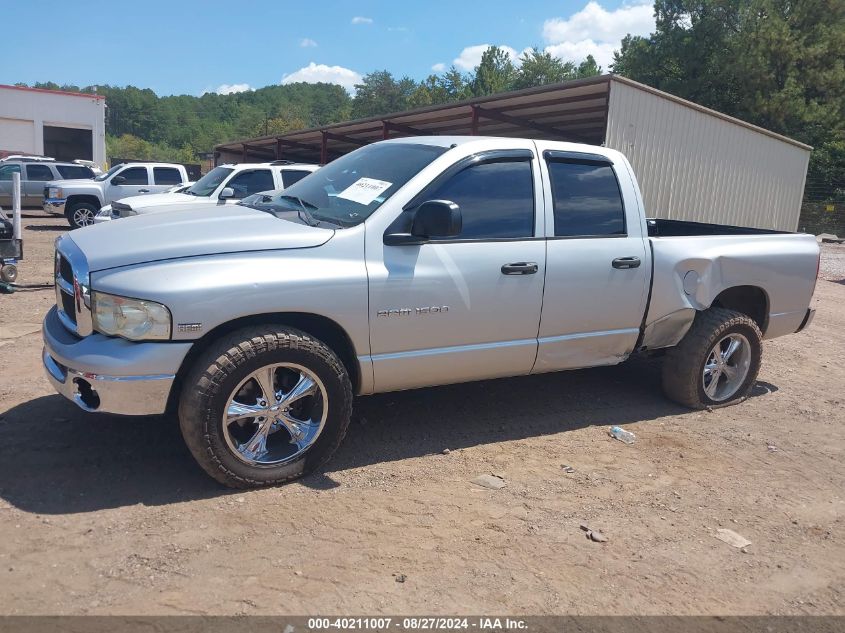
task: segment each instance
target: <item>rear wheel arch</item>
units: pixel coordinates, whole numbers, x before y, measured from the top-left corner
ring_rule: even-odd
[[[741,286],[734,286],[723,290],[716,296],[708,307],[723,308],[736,311],[749,316],[757,325],[761,332],[765,334],[767,328],[770,302],[768,295],[765,290],[757,286],[745,285]]]
[[[318,314],[295,312],[281,312],[246,316],[220,324],[195,341],[183,360],[179,370],[168,401],[168,411],[175,411],[181,394],[184,379],[198,358],[215,342],[232,332],[250,326],[271,325],[292,327],[302,331],[325,343],[338,357],[345,367],[350,379],[354,393],[359,393],[361,386],[361,373],[354,344],[345,329],[332,319]]]

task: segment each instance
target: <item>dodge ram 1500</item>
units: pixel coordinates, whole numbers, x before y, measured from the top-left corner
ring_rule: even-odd
[[[56,240],[56,304],[45,317],[43,362],[54,388],[85,410],[122,414],[177,413],[183,436],[198,464],[221,483],[236,487],[276,484],[299,477],[323,464],[339,446],[350,420],[354,396],[443,384],[614,364],[642,351],[663,354],[663,389],[670,399],[695,409],[737,403],[748,396],[760,368],[763,340],[800,331],[810,323],[819,252],[814,236],[647,218],[633,170],[623,154],[606,148],[559,142],[479,137],[430,137],[389,140],[366,146],[336,160],[256,208],[235,207],[225,215],[196,210],[141,216],[81,229]]]

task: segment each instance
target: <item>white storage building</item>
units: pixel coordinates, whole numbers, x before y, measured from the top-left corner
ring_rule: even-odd
[[[105,137],[105,97],[97,95],[4,85],[0,85],[0,156],[15,154],[30,154],[50,156],[58,160],[90,159],[102,167],[106,163]]]
[[[215,149],[215,162],[252,162],[281,159],[323,163],[367,143],[398,136],[437,134],[470,134],[567,140],[607,146],[624,152],[631,162],[640,182],[648,216],[794,231],[797,227],[811,147],[794,140],[614,74],[590,78],[287,133],[218,145]]]

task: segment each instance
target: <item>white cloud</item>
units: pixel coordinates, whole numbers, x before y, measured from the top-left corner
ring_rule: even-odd
[[[481,44],[464,48],[461,52],[458,57],[453,60],[453,64],[460,70],[469,71],[473,70],[481,62],[482,54],[492,45],[488,44]],[[520,62],[519,59],[522,54],[511,47],[506,45],[498,45],[498,47],[508,53],[513,63],[518,66]]]
[[[598,2],[591,0],[584,8],[567,18],[552,18],[545,21],[543,27],[543,35],[547,43],[546,51],[565,60],[581,61],[589,54],[593,55],[597,62],[605,69],[612,63],[614,50],[618,49],[622,39],[628,34],[645,36],[654,31],[653,5],[643,3],[625,6],[609,11],[602,7]]]
[[[446,65],[443,63],[435,63],[431,68],[432,71],[437,72],[442,72],[446,69]]]
[[[349,91],[354,93],[354,84],[362,82],[362,76],[357,72],[353,70],[339,66],[330,66],[323,64],[317,64],[312,62],[307,66],[302,68],[292,73],[284,75],[281,81],[282,84],[287,84],[299,82],[310,83],[329,83],[341,85]]]
[[[215,89],[213,91],[218,94],[225,95],[244,92],[254,90],[248,83],[242,83],[240,84],[222,84]],[[208,92],[213,92],[211,91],[205,91]]]
[[[312,39],[308,38],[303,38],[300,42],[300,47],[306,48],[309,47],[317,47],[318,45],[316,41]]]
[[[352,17],[351,23],[354,25],[369,24],[373,24],[373,19],[368,17],[358,16]]]

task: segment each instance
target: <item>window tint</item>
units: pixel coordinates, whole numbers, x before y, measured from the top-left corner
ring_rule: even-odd
[[[48,181],[54,179],[52,172],[48,166],[36,164],[30,164],[26,166],[27,180],[32,181]]]
[[[155,184],[160,185],[176,185],[182,183],[182,178],[178,169],[170,167],[155,167],[153,168]]]
[[[624,211],[620,189],[614,172],[611,166],[568,162],[549,162],[548,166],[551,180],[554,208],[555,236],[564,236],[625,235]]]
[[[11,181],[13,172],[21,173],[21,169],[20,165],[14,164],[4,165],[0,166],[0,180]]]
[[[532,171],[530,161],[524,160],[483,163],[471,166],[457,173],[443,183],[426,192],[424,200],[442,199],[452,201],[460,206],[462,217],[462,232],[455,239],[517,238],[534,236],[534,197]]]
[[[226,186],[233,188],[235,193],[234,197],[239,199],[258,192],[273,190],[275,186],[271,171],[267,169],[261,169],[242,172],[235,176]]]
[[[296,170],[282,170],[281,174],[284,188],[286,188],[292,185],[311,173],[310,171]]]
[[[94,172],[89,167],[81,166],[57,165],[56,168],[63,179],[89,179],[95,176]]]
[[[148,175],[146,167],[130,167],[121,172],[117,175],[123,176],[125,180],[121,185],[144,185],[148,184]]]

